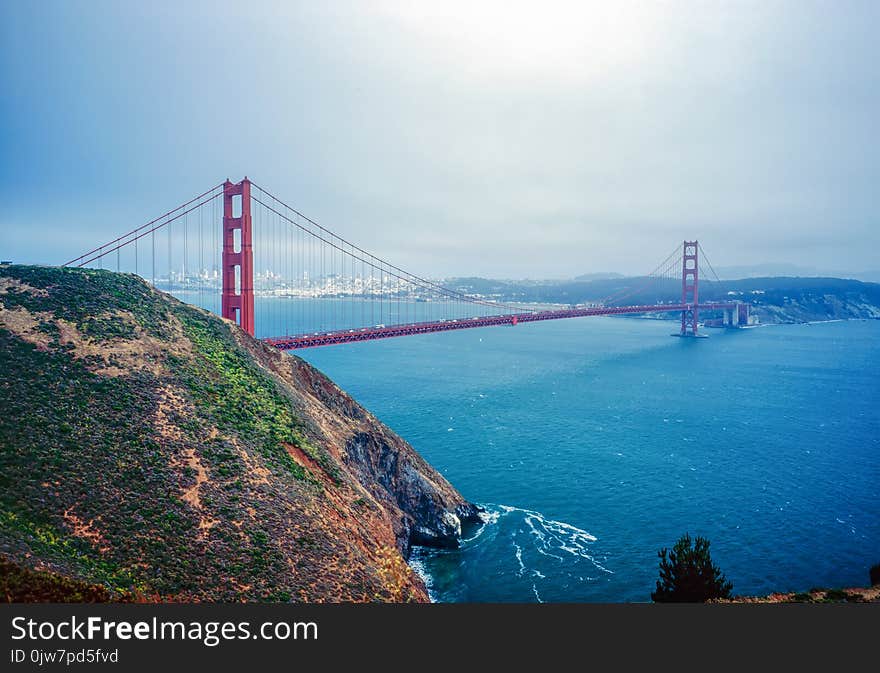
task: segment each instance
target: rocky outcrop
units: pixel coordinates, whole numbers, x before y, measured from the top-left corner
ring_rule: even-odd
[[[428,467],[415,452],[409,450],[397,436],[383,432],[357,432],[346,442],[346,463],[353,467],[360,481],[377,498],[390,498],[405,515],[398,533],[401,546],[408,549],[409,544],[454,548],[459,546],[463,522],[478,521],[478,508],[464,500],[443,477]]]

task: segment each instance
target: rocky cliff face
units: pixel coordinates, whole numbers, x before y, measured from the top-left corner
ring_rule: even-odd
[[[869,298],[864,296],[839,296],[827,294],[816,296],[784,297],[777,304],[761,303],[754,306],[752,310],[762,324],[806,323],[814,321],[880,319],[880,306],[873,304]]]
[[[106,588],[110,593],[164,600],[300,600],[304,601],[427,600],[425,588],[404,562],[412,544],[457,546],[463,522],[477,519],[478,511],[402,440],[320,373],[301,360],[262,345],[228,322],[155,291],[135,277],[100,271],[0,266],[0,400],[0,554],[12,565]]]
[[[397,547],[407,556],[412,545],[454,548],[459,546],[463,523],[479,521],[479,509],[467,501],[407,443],[380,422],[322,374],[298,357],[284,354],[258,343],[260,359],[289,386],[301,394],[301,410],[304,417],[310,419],[313,433],[329,446],[334,456],[372,497],[391,510],[399,509],[402,515],[393,520]],[[252,342],[240,330],[236,330],[239,341]]]

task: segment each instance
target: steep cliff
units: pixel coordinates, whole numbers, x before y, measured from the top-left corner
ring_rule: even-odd
[[[0,553],[9,564],[107,588],[112,593],[163,600],[285,600],[303,601],[428,600],[424,586],[404,563],[411,544],[457,546],[462,523],[477,518],[477,510],[407,444],[320,373],[300,359],[266,347],[226,321],[154,290],[137,277],[100,271],[0,265]]]

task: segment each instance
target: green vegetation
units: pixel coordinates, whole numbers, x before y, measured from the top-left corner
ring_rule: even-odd
[[[97,339],[108,339],[132,334],[122,323],[119,318],[107,312],[127,312],[133,315],[138,325],[147,333],[160,338],[172,336],[167,327],[167,318],[174,302],[157,301],[158,295],[137,276],[97,270],[33,266],[8,266],[0,273],[42,291],[36,294],[11,286],[0,296],[5,309],[23,308],[31,312],[49,312],[56,318],[73,323],[85,334]]]
[[[300,432],[301,423],[292,414],[290,400],[285,400],[273,382],[267,382],[265,374],[259,371],[256,364],[235,342],[229,329],[214,318],[190,310],[181,316],[185,335],[197,349],[199,358],[173,358],[170,365],[178,377],[185,382],[194,402],[223,433],[229,432],[250,438],[257,449],[275,465],[282,467],[301,480],[310,476],[305,469],[294,461],[285,449],[282,442],[304,447],[309,445]],[[214,446],[209,457],[229,476],[241,473],[244,468],[227,446]],[[309,446],[310,453],[317,455],[317,450]]]
[[[135,276],[102,271],[18,266],[0,267],[0,498],[0,577],[10,596],[19,596],[30,580],[37,594],[58,598],[67,591],[78,600],[103,600],[124,595],[150,595],[177,600],[299,600],[330,595],[338,586],[329,579],[322,585],[320,558],[345,557],[346,586],[365,596],[382,589],[382,577],[367,570],[362,555],[332,534],[333,517],[319,517],[326,507],[326,488],[344,485],[343,474],[305,414],[303,397],[271,373],[271,355],[216,317],[157,292]],[[56,577],[72,581],[55,591],[50,580],[27,572],[36,559]]]
[[[865,598],[859,590],[848,591],[841,589],[835,589],[813,588],[809,592],[793,594],[788,600],[790,602],[801,602],[834,603],[847,602],[854,603],[870,601],[871,597]]]
[[[49,572],[28,569],[0,558],[0,597],[7,602],[26,603],[42,602],[63,603],[128,602],[133,601],[133,596],[126,592],[111,593],[106,587],[75,580]]]
[[[830,589],[825,592],[824,599],[825,601],[832,602],[846,601],[850,598],[850,594],[844,590],[838,589]]]
[[[0,540],[19,539],[42,558],[81,567],[87,576],[112,588],[138,589],[130,573],[113,558],[95,555],[89,541],[61,533],[66,523],[59,503],[78,506],[76,516],[87,521],[104,512],[105,525],[115,526],[128,518],[136,522],[141,518],[138,503],[117,496],[133,486],[142,493],[161,486],[170,476],[157,459],[155,442],[147,434],[150,424],[145,412],[151,405],[143,379],[125,380],[94,375],[79,361],[72,359],[62,351],[42,352],[0,328],[0,351],[4,352],[3,385],[4,404],[0,422]],[[122,412],[131,423],[119,423],[118,416]],[[118,474],[123,483],[114,483],[110,476]],[[121,469],[117,466],[121,456],[125,456]]]
[[[656,591],[650,595],[654,602],[705,602],[709,600],[731,598],[732,584],[727,581],[719,569],[712,561],[709,551],[710,542],[698,535],[693,541],[687,533],[677,541],[671,552],[664,548],[657,553],[660,559],[660,578],[656,584]]]

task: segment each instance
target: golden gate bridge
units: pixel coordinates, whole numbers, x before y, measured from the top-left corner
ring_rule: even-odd
[[[699,303],[700,261],[706,256],[697,240],[681,242],[652,272],[598,302],[567,306],[516,303],[452,287],[409,272],[340,237],[246,178],[237,183],[223,182],[158,217],[63,264],[68,267],[100,267],[135,273],[159,289],[216,312],[278,349],[287,350],[482,327],[581,317],[673,312],[681,314],[680,329],[675,336],[699,337],[699,313],[720,310],[724,327],[740,327],[749,323],[749,304],[736,301]],[[680,301],[628,304],[627,300],[658,284],[668,287],[680,280]],[[707,265],[717,282],[718,278],[707,259]]]

